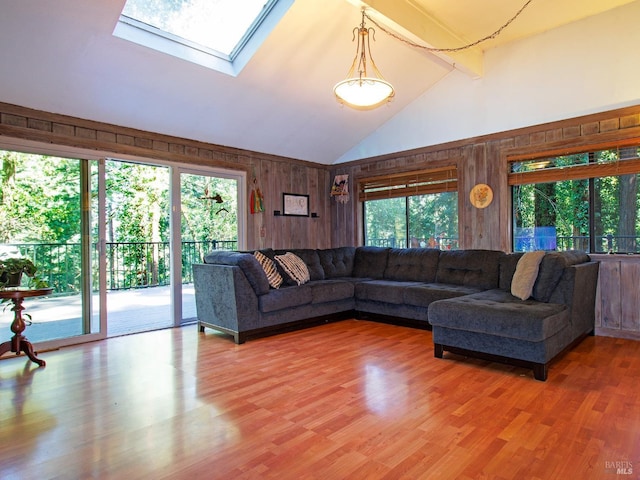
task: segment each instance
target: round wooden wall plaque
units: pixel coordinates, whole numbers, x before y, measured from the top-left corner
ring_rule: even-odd
[[[470,200],[472,205],[477,208],[485,208],[490,205],[493,199],[493,193],[491,188],[486,184],[477,184],[471,189],[470,194]]]

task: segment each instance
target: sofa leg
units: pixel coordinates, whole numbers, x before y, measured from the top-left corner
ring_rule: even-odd
[[[534,378],[537,380],[542,381],[546,381],[547,379],[547,375],[548,371],[547,364],[535,364],[533,367]]]
[[[205,329],[204,325],[200,324],[199,325],[199,332],[202,333],[206,330]]]
[[[440,344],[434,343],[434,357],[437,358],[443,358],[444,348],[442,344]]]

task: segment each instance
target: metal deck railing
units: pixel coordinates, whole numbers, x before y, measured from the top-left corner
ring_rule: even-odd
[[[169,242],[106,242],[107,273],[107,290],[117,290],[168,285],[170,281],[170,260],[171,248]],[[56,295],[75,293],[80,292],[81,266],[81,245],[77,243],[14,243],[2,244],[3,252],[9,255],[18,255],[30,258],[38,267],[37,275],[48,282]],[[213,250],[233,250],[237,248],[237,240],[214,240],[210,241],[182,241],[182,284],[193,283],[191,264],[202,262],[204,255]],[[92,258],[94,276],[92,284],[98,285],[98,251],[94,243]]]

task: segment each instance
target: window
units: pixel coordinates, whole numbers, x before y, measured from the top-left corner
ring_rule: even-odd
[[[363,204],[364,216],[364,245],[401,248],[416,247],[428,247],[446,249],[458,249],[458,209],[457,174],[455,166],[444,168],[383,176],[361,180],[359,184],[359,199]]]
[[[114,35],[186,60],[232,75],[237,75],[273,28],[292,4],[294,0],[177,0],[127,0],[115,30]]]
[[[513,213],[513,251],[527,251],[536,249],[553,250],[580,250],[593,253],[640,253],[640,198],[638,189],[640,168],[640,139],[634,139],[626,143],[610,146],[604,145],[587,152],[582,151],[535,158],[509,158],[510,167],[509,182],[512,187]]]

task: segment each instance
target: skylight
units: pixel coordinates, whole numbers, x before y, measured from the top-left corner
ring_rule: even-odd
[[[114,35],[169,54],[236,76],[241,69],[295,0],[127,0],[115,30]]]

